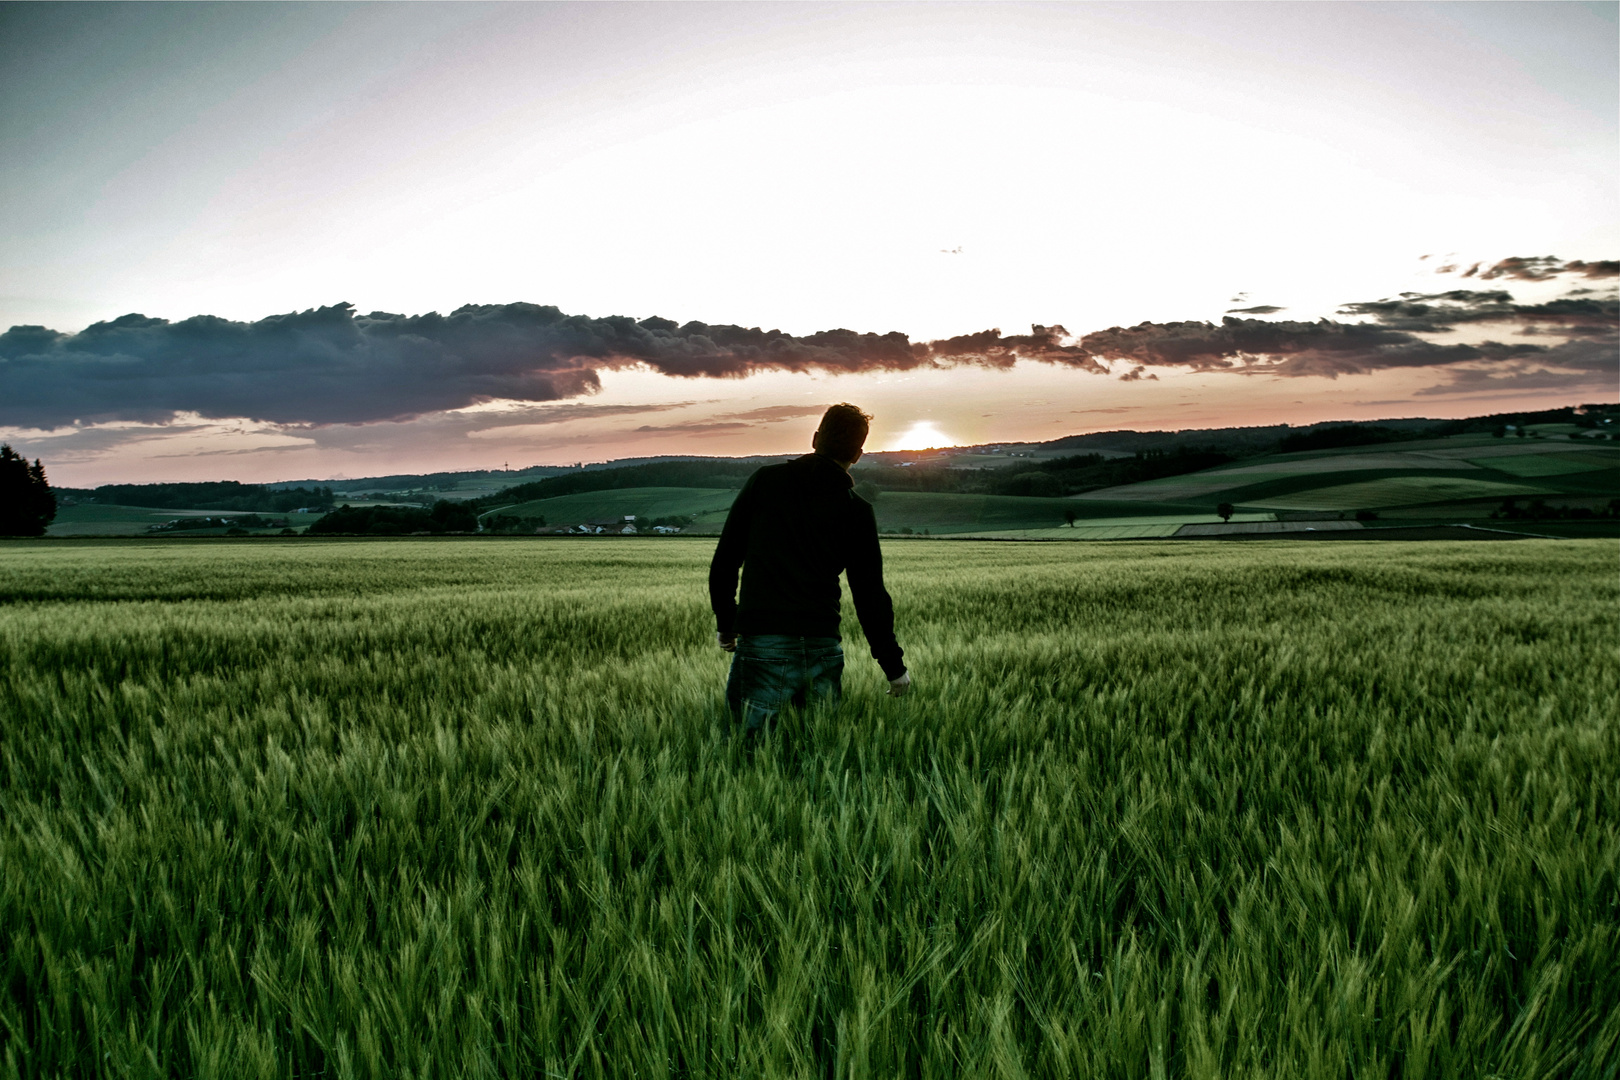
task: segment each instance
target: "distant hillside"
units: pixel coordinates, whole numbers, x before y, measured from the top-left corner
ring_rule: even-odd
[[[1620,427],[1620,405],[1601,403],[1532,412],[1495,414],[1454,420],[1412,418],[1165,431],[1120,430],[1068,436],[1042,443],[1007,443],[924,452],[873,452],[856,468],[858,478],[882,489],[1049,497],[1199,471],[1222,463],[1269,454],[1451,437],[1471,433],[1493,435],[1536,425],[1567,424],[1585,430]],[[280,512],[306,505],[325,505],[323,491],[341,495],[375,491],[426,504],[439,498],[466,499],[484,508],[578,493],[638,487],[737,488],[759,466],[798,454],[733,458],[678,456],[624,459],[570,466],[538,465],[516,470],[469,470],[376,476],[355,479],[286,481],[260,485],[238,483],[109,485],[94,490],[57,488],[58,493],[101,503],[180,509]]]
[[[538,465],[509,470],[470,470],[437,472],[422,474],[398,474],[342,479],[281,481],[263,485],[272,488],[288,488],[319,483],[341,493],[380,491],[436,491],[447,492],[460,488],[482,489],[486,493],[509,489],[518,485],[514,482],[531,483],[545,478],[589,472],[613,470],[657,463],[732,461],[753,462],[755,467],[777,457],[711,458],[689,455],[671,455],[563,465]]]
[[[439,472],[424,474],[398,474],[352,479],[307,480],[275,482],[263,486],[275,489],[289,489],[306,485],[321,484],[340,492],[387,490],[449,490],[466,481],[494,481],[498,484],[509,484],[518,479],[535,479],[571,471],[573,466],[533,466],[517,470],[472,470]]]
[[[1491,522],[1494,528],[1510,522],[1613,519],[1620,504],[1620,449],[1607,434],[1573,423],[1497,425],[1488,431],[1389,442],[1380,437],[1368,442],[1263,455],[1196,472],[1096,490],[1077,496],[1077,501],[1137,505],[1146,510],[1174,503],[1229,507],[1238,512],[1351,517],[1380,522]],[[1323,441],[1338,443],[1348,437],[1334,433]]]
[[[1172,452],[1183,447],[1216,450],[1238,457],[1287,449],[1317,449],[1400,439],[1437,438],[1470,433],[1489,434],[1505,426],[1568,423],[1591,429],[1601,425],[1606,417],[1620,425],[1620,404],[1594,403],[1540,411],[1493,414],[1454,420],[1423,418],[1401,418],[1372,421],[1328,421],[1302,426],[1279,425],[1163,431],[1118,430],[1063,437],[1038,445],[1045,450],[1167,451]],[[1312,444],[1312,440],[1330,429],[1342,440]],[[1344,439],[1348,432],[1368,433],[1365,437]],[[1282,445],[1292,439],[1293,446]]]
[[[1413,418],[1360,422],[1327,422],[1300,427],[1284,425],[1153,432],[1117,431],[1067,437],[1040,444],[1021,444],[1022,452],[1005,457],[974,453],[978,448],[914,455],[891,453],[870,456],[852,470],[856,480],[876,490],[1052,498],[1182,476],[1265,455],[1437,439],[1473,431],[1494,434],[1511,425],[1571,423],[1590,428],[1620,413],[1620,406],[1591,405],[1528,413],[1481,417],[1458,421]],[[478,498],[484,508],[625,488],[739,488],[759,466],[797,455],[772,458],[687,458],[618,463],[573,470]],[[1091,450],[1087,453],[1052,454],[1063,450]]]
[[[633,514],[641,525],[670,524],[680,526],[721,524],[736,494],[735,488],[704,488],[677,486],[648,486],[581,492],[499,506],[487,512],[486,523],[497,515],[516,519],[543,520],[548,526],[559,527],[619,520]]]
[[[1106,458],[1098,454],[1032,459],[993,467],[965,468],[926,465],[864,468],[858,464],[852,473],[858,483],[875,485],[879,490],[1033,497],[1060,497],[1090,490],[1190,473],[1231,462],[1233,454],[1204,448],[1178,447],[1172,452],[1154,450],[1140,451],[1129,457]]]
[[[1085,490],[1195,471],[1234,460],[1228,453],[1182,447],[1173,453],[1146,451],[1127,458],[1106,459],[1097,454],[1042,460],[1016,460],[1007,464],[973,468],[927,465],[858,465],[851,472],[858,484],[871,484],[881,490],[979,494],[1033,497],[1057,497]],[[701,459],[662,462],[619,468],[578,471],[508,488],[478,501],[484,507],[533,502],[567,495],[630,488],[683,488],[738,489],[756,469],[782,459]]]
[[[493,496],[480,500],[481,505],[489,506],[527,502],[586,492],[631,488],[656,488],[663,487],[725,489],[740,488],[750,475],[763,465],[790,458],[772,458],[728,459],[724,458],[668,460],[624,467],[574,471],[535,482],[505,489]]]
[[[211,510],[241,513],[254,512],[285,513],[304,507],[326,509],[332,505],[335,495],[330,488],[318,486],[308,489],[302,487],[279,488],[268,485],[241,484],[235,481],[196,483],[136,484],[103,485],[94,489],[58,488],[58,492],[78,500],[100,504],[173,510]]]
[[[1172,517],[1177,524],[1186,521],[1216,521],[1212,509],[1173,505],[1144,508],[1138,504],[1112,503],[1081,503],[1065,498],[919,492],[885,492],[879,495],[874,507],[881,532],[924,533],[932,535],[974,534],[992,531],[1060,528],[1071,518],[1086,522],[1100,520],[1149,520]]]

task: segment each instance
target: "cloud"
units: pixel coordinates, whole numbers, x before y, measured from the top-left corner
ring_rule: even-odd
[[[1512,392],[1547,389],[1612,393],[1616,369],[1617,345],[1615,340],[1576,339],[1565,342],[1531,355],[1511,358],[1507,362],[1489,365],[1465,365],[1446,372],[1446,381],[1417,391],[1419,397],[1461,393]]]
[[[107,453],[147,443],[196,435],[216,434],[227,430],[225,425],[186,418],[166,423],[119,422],[87,426],[67,426],[54,429],[12,429],[6,437],[14,443],[21,442],[33,447],[35,455],[42,454],[56,464],[75,464],[96,459]]]
[[[1226,316],[1219,325],[1204,322],[1146,323],[1083,335],[1078,345],[1096,359],[1126,361],[1143,367],[1168,366],[1246,374],[1335,377],[1390,369],[1505,364],[1537,358],[1549,370],[1568,369],[1580,356],[1579,366],[1601,361],[1613,369],[1620,355],[1620,301],[1613,295],[1598,298],[1585,289],[1544,303],[1520,304],[1506,290],[1459,290],[1431,294],[1403,293],[1398,298],[1343,304],[1338,313],[1370,321],[1274,321]],[[1466,344],[1433,341],[1421,335],[1443,335],[1462,325],[1513,324],[1520,333],[1564,338],[1563,344],[1485,341]],[[1141,377],[1135,368],[1123,378]]]
[[[444,433],[458,432],[472,439],[509,439],[534,433],[546,427],[571,421],[677,410],[696,404],[692,401],[650,404],[595,405],[579,403],[551,406],[520,406],[495,413],[472,410],[441,414],[410,421],[418,430],[427,424]],[[318,432],[346,429],[364,431],[376,425],[334,425],[315,427],[300,425]]]
[[[132,314],[70,334],[24,325],[0,335],[0,426],[39,429],[111,422],[167,423],[177,417],[238,418],[308,430],[463,415],[468,430],[499,427],[479,405],[495,402],[511,426],[528,427],[592,415],[578,400],[600,388],[600,372],[638,364],[676,378],[728,378],[766,371],[837,373],[939,369],[968,365],[998,370],[1033,361],[1129,381],[1152,380],[1154,368],[1328,378],[1388,369],[1506,363],[1545,354],[1553,362],[1561,345],[1523,340],[1528,336],[1590,342],[1613,363],[1620,302],[1582,289],[1543,303],[1520,304],[1505,290],[1458,289],[1342,305],[1336,319],[1276,321],[1252,317],[1284,310],[1268,304],[1235,309],[1216,324],[1205,322],[1144,323],[1074,335],[1061,325],[1036,325],[1020,336],[993,329],[918,343],[902,333],[868,334],[839,328],[801,336],[724,324],[566,315],[554,307],[522,303],[462,307],[448,315],[357,314],[345,303],[246,323],[202,315],[175,323]],[[1606,274],[1617,262],[1564,263],[1548,258],[1504,260],[1484,275]],[[1517,342],[1446,343],[1429,340],[1463,325],[1512,324]],[[759,425],[815,414],[820,406],[780,406],[708,419],[710,424]]]
[[[1554,256],[1524,257],[1509,256],[1487,267],[1483,262],[1475,262],[1460,276],[1491,280],[1502,278],[1536,282],[1548,280],[1564,273],[1574,273],[1590,278],[1620,277],[1620,260],[1603,260],[1591,262],[1576,260],[1565,262]],[[1436,270],[1440,274],[1455,272],[1459,265],[1447,263]]]
[[[980,366],[1010,368],[1020,359],[1063,365],[1098,374],[1108,374],[1108,369],[1079,344],[1074,344],[1072,335],[1061,325],[1033,325],[1029,335],[1003,336],[998,328],[931,342],[919,347],[928,357],[943,364],[968,363]]]
[[[600,388],[599,370],[641,363],[667,375],[686,377],[737,377],[761,370],[841,372],[912,369],[932,362],[901,333],[875,334],[838,329],[802,336],[737,326],[565,315],[555,307],[521,304],[465,306],[448,315],[356,314],[348,303],[271,317],[248,324],[204,315],[177,322],[131,314],[70,335],[35,326],[12,327],[0,340],[0,423],[47,427],[73,422],[114,419],[160,420],[185,411],[211,417],[238,416],[282,423],[355,423],[420,416],[491,400],[552,401],[581,396]]]
[[[797,406],[792,405],[763,407],[735,413],[719,414],[718,419],[734,420],[768,424],[812,416],[819,417],[825,412],[826,405]]]
[[[819,417],[825,410],[825,405],[804,406],[784,405],[762,407],[740,412],[720,413],[710,417],[662,425],[643,425],[634,430],[641,433],[678,433],[709,436],[736,433],[790,420],[813,416]]]
[[[1613,295],[1593,299],[1590,290],[1578,290],[1558,299],[1538,304],[1518,304],[1507,291],[1454,290],[1436,294],[1402,293],[1398,298],[1341,305],[1340,315],[1370,316],[1386,327],[1414,332],[1443,332],[1463,324],[1499,322],[1541,326],[1552,325],[1571,335],[1590,336],[1612,333],[1620,319],[1620,304]]]
[[[1561,261],[1554,257],[1509,257],[1501,260],[1492,266],[1479,272],[1479,277],[1483,280],[1491,280],[1502,277],[1531,281],[1540,281],[1556,276],[1562,269]]]
[[[742,377],[760,371],[847,373],[974,365],[1005,368],[1025,359],[1108,372],[1072,342],[1063,326],[1033,326],[1029,335],[1002,335],[998,328],[931,343],[914,343],[902,332],[879,334],[836,329],[796,337],[781,331],[650,318],[569,316],[550,306],[518,303],[461,307],[449,315],[357,314],[348,303],[274,316],[248,323],[201,315],[175,323],[134,313],[69,335],[39,326],[16,326],[0,337],[0,424],[41,428],[118,419],[160,423],[179,413],[307,425],[353,424],[407,419],[493,401],[546,402],[582,397],[599,389],[601,371],[640,363],[665,375],[688,378]]]
[[[741,421],[706,421],[694,420],[667,425],[642,425],[633,430],[639,433],[674,433],[698,436],[711,436],[740,433],[755,426]]]
[[[1539,351],[1537,345],[1495,346],[1442,345],[1428,342],[1405,332],[1365,323],[1341,323],[1326,319],[1309,322],[1227,318],[1219,326],[1205,322],[1143,323],[1131,328],[1117,327],[1083,336],[1082,345],[1095,357],[1122,360],[1146,367],[1184,367],[1194,370],[1290,376],[1316,375],[1330,377],[1403,367],[1439,366],[1480,359],[1497,350]]]
[[[1465,368],[1451,374],[1445,382],[1413,391],[1415,396],[1424,397],[1463,394],[1493,396],[1499,394],[1543,390],[1573,392],[1589,390],[1599,392],[1612,388],[1612,380],[1601,378],[1571,378],[1569,373],[1543,368],[1522,370],[1492,371]]]

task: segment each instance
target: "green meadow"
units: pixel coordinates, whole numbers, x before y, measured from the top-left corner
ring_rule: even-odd
[[[1267,455],[1193,473],[1081,494],[1074,502],[1135,503],[1144,508],[1157,502],[1208,505],[1219,499],[1249,511],[1391,511],[1404,520],[1452,521],[1484,519],[1508,497],[1524,501],[1535,498],[1596,509],[1620,494],[1620,451],[1612,442],[1567,438],[1571,425],[1543,425],[1554,436],[1522,439],[1472,435],[1326,450]]]
[[[1394,1077],[1613,1078],[1620,1063],[1620,585],[1613,541],[1035,544],[916,541],[886,543],[888,575],[915,691],[891,700],[847,613],[845,701],[785,720],[757,747],[732,738],[704,587],[712,540],[680,539],[37,541],[0,546],[0,1069],[10,1077]]]
[[[225,517],[239,519],[246,516],[244,512],[230,513],[217,510],[169,510],[95,503],[80,503],[60,506],[46,533],[53,538],[126,537],[150,535],[150,528],[178,519],[214,518]],[[301,530],[320,518],[320,513],[283,513],[263,512],[257,515],[262,519],[286,520],[288,526]],[[224,535],[226,526],[216,528],[188,530],[192,536]],[[260,535],[279,532],[279,526],[252,528],[245,531]]]

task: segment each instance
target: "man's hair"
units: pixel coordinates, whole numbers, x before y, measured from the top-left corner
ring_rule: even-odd
[[[871,416],[849,403],[834,404],[826,410],[819,424],[817,446],[818,451],[842,462],[852,461],[860,452],[869,431]]]

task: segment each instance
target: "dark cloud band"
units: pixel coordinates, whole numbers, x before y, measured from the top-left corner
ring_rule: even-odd
[[[1503,278],[1527,281],[1545,281],[1566,273],[1589,278],[1607,278],[1620,276],[1620,260],[1603,260],[1591,261],[1575,260],[1567,262],[1552,256],[1536,256],[1530,257],[1510,256],[1488,266],[1481,262],[1476,262],[1460,273],[1462,277],[1476,277],[1482,280],[1492,280]],[[1453,273],[1460,268],[1455,264],[1440,266],[1436,273]]]
[[[1528,370],[1563,370],[1581,379],[1602,368],[1613,372],[1620,363],[1620,305],[1613,296],[1572,295],[1540,304],[1518,304],[1507,291],[1454,290],[1435,294],[1403,293],[1398,298],[1342,305],[1339,314],[1372,320],[1351,322],[1325,319],[1312,322],[1225,317],[1219,325],[1203,322],[1149,323],[1086,334],[1078,344],[1092,358],[1136,365],[1122,377],[1134,378],[1142,367],[1162,366],[1251,374],[1333,377],[1402,368],[1451,368],[1472,364],[1497,365],[1504,374]],[[1491,340],[1470,344],[1431,341],[1419,334],[1443,335],[1465,325],[1509,327],[1517,337],[1528,333],[1565,339],[1552,345],[1520,341],[1506,344]]]
[[[1334,377],[1397,368],[1495,364],[1522,373],[1528,363],[1584,373],[1616,364],[1617,302],[1583,289],[1547,303],[1519,305],[1506,290],[1454,290],[1343,305],[1338,314],[1360,320],[1277,321],[1228,315],[1218,324],[1201,322],[1142,323],[1074,336],[1062,326],[1034,326],[1028,335],[1005,335],[995,329],[929,342],[913,342],[902,333],[873,334],[837,329],[802,336],[731,325],[566,315],[554,307],[529,304],[466,306],[446,315],[357,314],[346,303],[244,323],[203,315],[175,323],[133,314],[68,335],[37,326],[17,326],[0,336],[0,425],[51,429],[79,421],[164,421],[181,414],[310,425],[375,422],[439,413],[490,400],[549,402],[581,397],[599,388],[601,371],[639,363],[676,378],[742,377],[760,371],[844,373],[977,366],[1005,369],[1024,359],[1136,381],[1158,367],[1251,374]],[[1509,324],[1521,340],[1514,342],[1442,343],[1422,338],[1477,324]],[[1615,263],[1562,263],[1558,272],[1586,272]],[[1522,339],[1548,335],[1564,339],[1553,346]],[[1259,305],[1236,314],[1267,314],[1282,309]]]
[[[348,304],[338,305],[244,323],[203,315],[176,323],[133,314],[68,335],[35,326],[12,327],[0,340],[0,423],[37,426],[110,419],[155,420],[186,411],[212,417],[238,416],[284,423],[350,423],[418,416],[490,400],[551,401],[576,397],[599,388],[599,371],[638,362],[675,377],[729,377],[764,370],[843,372],[908,369],[932,362],[902,334],[864,334],[840,329],[804,336],[726,325],[565,315],[555,307],[526,304],[466,306],[448,315],[405,316],[379,312],[358,316]]]

